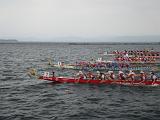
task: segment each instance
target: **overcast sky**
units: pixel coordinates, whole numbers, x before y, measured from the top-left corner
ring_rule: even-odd
[[[0,38],[37,38],[45,38],[73,36],[84,37],[111,36],[126,36],[156,35],[160,35],[160,0],[0,0]]]

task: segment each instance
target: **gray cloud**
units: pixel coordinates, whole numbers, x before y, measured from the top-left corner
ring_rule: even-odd
[[[131,36],[138,35],[160,35],[160,2],[159,0],[10,0],[0,0],[0,37],[17,37],[21,38],[26,37],[49,37],[49,38],[61,36],[77,36],[88,37],[101,36],[128,35],[126,36],[133,35]]]

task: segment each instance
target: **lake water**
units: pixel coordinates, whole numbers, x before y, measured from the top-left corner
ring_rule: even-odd
[[[120,50],[129,49],[139,49],[141,50],[145,48],[149,49],[153,48],[156,50],[160,51],[160,45],[71,45],[65,44],[43,43],[18,43],[16,44],[0,44],[0,120],[68,120],[82,120],[80,119],[89,120],[160,120],[160,87],[138,87],[111,85],[68,84],[55,84],[51,82],[47,81],[43,81],[31,78],[27,75],[27,69],[33,67],[39,69],[44,69],[48,70],[47,66],[48,58],[53,59],[55,63],[59,61],[63,61],[66,63],[73,63],[79,60],[87,60],[92,57],[94,58],[101,57],[100,53],[104,51]],[[57,75],[69,75],[77,73],[76,71],[70,70],[55,70]]]

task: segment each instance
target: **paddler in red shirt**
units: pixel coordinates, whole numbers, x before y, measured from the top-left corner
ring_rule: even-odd
[[[90,79],[94,79],[94,76],[90,70],[87,74],[87,78]]]

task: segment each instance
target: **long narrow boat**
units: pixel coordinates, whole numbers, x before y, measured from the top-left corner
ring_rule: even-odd
[[[141,66],[127,67],[89,67],[75,66],[70,66],[66,65],[62,66],[56,65],[51,65],[54,67],[58,69],[65,69],[80,70],[90,70],[95,71],[100,70],[101,71],[106,70],[119,71],[119,70],[126,71],[131,70],[138,71],[142,70],[143,71],[150,71],[156,68],[158,70],[160,69],[156,67],[146,66],[148,67],[144,66],[145,67]]]
[[[46,77],[40,76],[39,79],[44,80],[45,80],[61,83],[74,83],[89,84],[112,84],[123,85],[138,86],[160,86],[160,80],[157,80],[153,82],[154,81],[149,80],[145,81],[139,80],[130,81],[132,80],[100,80],[84,79],[79,79],[71,77]]]
[[[154,67],[153,64],[143,64],[137,63],[131,64],[128,66],[127,67],[127,63],[110,63],[110,66],[109,64],[95,65],[96,66],[92,65],[93,66],[85,65],[78,65],[74,64],[76,65],[72,64],[73,65],[69,64],[65,64],[61,65],[55,64],[51,64],[50,66],[55,68],[62,69],[66,69],[81,70],[90,70],[94,71],[101,70],[110,70],[117,71],[122,70],[124,71],[129,70],[140,71],[138,70],[146,71],[150,71],[154,69],[160,70],[159,69],[160,64],[154,64]]]
[[[138,57],[149,58],[154,58],[159,59],[160,57],[160,52],[110,52],[111,53],[104,52],[103,55],[107,55],[116,56],[122,56],[126,55],[126,53],[131,57],[131,56],[133,57],[140,56]]]
[[[54,64],[55,65],[50,65],[57,68],[63,68],[70,69],[74,69],[75,67],[75,65],[70,65],[66,64],[62,65]]]

